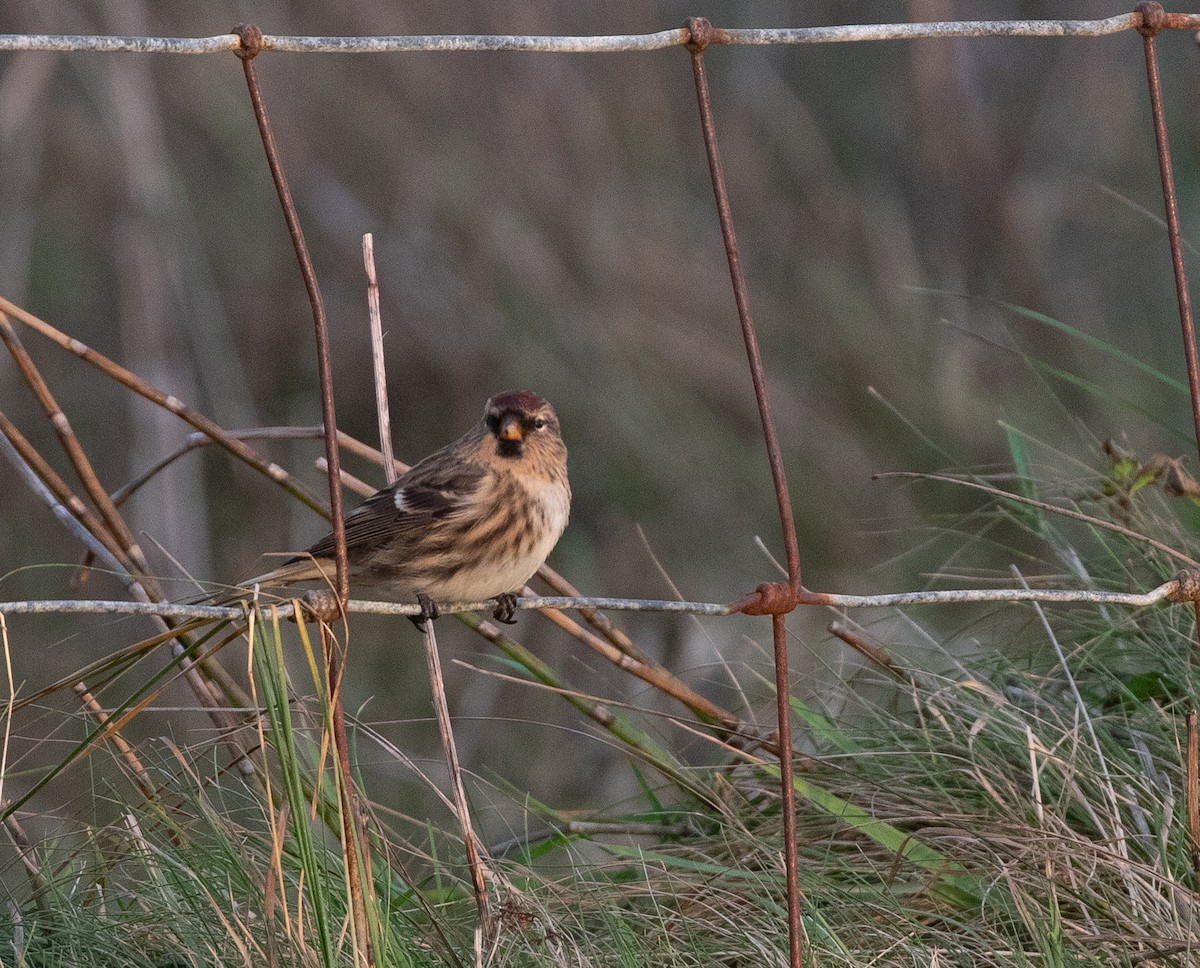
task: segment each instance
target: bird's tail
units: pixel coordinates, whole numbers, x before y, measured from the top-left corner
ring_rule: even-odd
[[[253,595],[256,586],[266,589],[288,586],[304,582],[318,582],[332,586],[336,573],[335,563],[329,559],[309,556],[290,560],[283,565],[266,573],[240,581],[233,588],[228,587],[198,598],[188,600],[188,604],[226,605],[247,599]]]
[[[268,588],[312,581],[332,584],[336,575],[336,565],[331,559],[310,556],[294,558],[279,567],[261,575],[238,582],[238,587],[250,591],[257,585]]]

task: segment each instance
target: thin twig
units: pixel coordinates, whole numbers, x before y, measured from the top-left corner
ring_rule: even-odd
[[[186,681],[236,756],[239,769],[247,777],[255,774],[253,765],[239,746],[233,734],[236,719],[219,707],[206,682],[190,660],[184,655],[185,645],[178,639],[191,629],[171,629],[164,619],[171,615],[158,609],[170,608],[169,604],[152,601],[140,581],[61,503],[16,449],[7,436],[0,435],[0,454],[6,457],[24,479],[32,492],[44,502],[67,530],[78,538],[112,573],[123,581],[129,594],[139,600],[132,602],[109,602],[118,607],[117,614],[131,608],[126,614],[143,614],[155,617],[158,625],[170,636],[160,641],[171,641],[173,653],[180,661]]]
[[[850,628],[842,622],[834,621],[826,628],[829,632],[844,642],[898,681],[915,688],[917,682],[909,673],[898,667],[884,648],[873,642],[866,636]]]
[[[3,824],[17,851],[29,879],[31,891],[35,904],[43,915],[50,915],[50,906],[46,896],[48,888],[48,884],[40,866],[32,842],[14,813],[3,817]]]
[[[365,233],[362,242],[364,263],[368,284],[368,300],[372,357],[382,466],[387,484],[392,485],[398,477],[394,457],[383,343],[383,336],[380,303],[380,294],[375,266],[372,233]]]
[[[142,473],[111,494],[114,502],[119,508],[139,490],[179,459],[196,450],[208,446],[219,444],[217,440],[202,432],[193,432],[187,436],[183,444]],[[229,438],[239,440],[322,439],[324,430],[320,427],[301,427],[279,426],[223,431]]]
[[[99,479],[82,445],[75,434],[68,419],[33,360],[19,339],[7,315],[0,311],[0,338],[5,344],[23,376],[52,424],[64,450],[87,494],[102,516],[108,528],[128,557],[138,569],[140,578],[152,597],[161,597],[156,581],[149,573],[148,565],[139,545]]]
[[[131,573],[135,572],[135,566],[128,556],[125,549],[114,537],[106,525],[73,492],[70,487],[3,412],[0,412],[0,434],[5,437],[20,456],[60,503],[73,514],[81,526],[106,548],[122,567]]]
[[[117,729],[109,729],[104,736],[114,745],[130,770],[135,783],[147,801],[156,799],[157,792],[148,772],[134,749]],[[96,721],[102,729],[108,726],[110,718],[83,681],[74,683],[73,689],[84,707]]]
[[[478,915],[475,933],[476,967],[482,968],[482,948],[485,937],[489,942],[493,935],[494,924],[487,888],[487,871],[483,857],[484,849],[473,828],[451,723],[433,621],[425,621],[424,643],[432,691],[433,703],[449,772],[455,806],[463,836],[467,861],[469,866]]]

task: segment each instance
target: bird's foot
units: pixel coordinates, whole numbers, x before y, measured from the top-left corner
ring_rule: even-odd
[[[341,606],[337,596],[332,590],[326,588],[310,589],[305,593],[302,600],[306,610],[319,622],[332,623],[342,616]]]
[[[437,619],[440,613],[436,603],[427,595],[419,592],[416,597],[421,610],[420,615],[412,616],[409,618],[420,632],[426,632],[426,622]]]
[[[509,592],[496,596],[497,604],[492,616],[498,621],[504,624],[516,624],[515,616],[518,594],[517,592]]]

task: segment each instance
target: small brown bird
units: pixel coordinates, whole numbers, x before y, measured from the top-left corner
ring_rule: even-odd
[[[428,618],[437,618],[436,603],[497,599],[496,619],[512,624],[516,597],[557,543],[568,522],[571,494],[567,472],[567,453],[556,414],[548,402],[530,391],[509,391],[489,398],[481,421],[459,439],[421,460],[392,484],[374,494],[344,519],[351,583],[380,587],[401,599],[415,599],[423,606],[418,627]],[[336,570],[332,532],[279,568],[241,584],[270,586],[309,581],[331,582]]]

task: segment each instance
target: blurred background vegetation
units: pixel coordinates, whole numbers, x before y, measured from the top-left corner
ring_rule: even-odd
[[[1003,420],[1098,468],[1100,437],[1120,434],[1136,453],[1191,453],[1186,399],[1077,339],[1000,305],[1026,306],[1182,378],[1183,366],[1138,35],[1101,39],[988,40],[725,49],[706,55],[736,222],[797,511],[807,586],[855,593],[919,587],[948,560],[938,523],[976,505],[970,494],[870,479],[883,470],[1012,469]],[[263,55],[257,69],[330,312],[339,418],[345,431],[373,442],[375,424],[360,237],[375,233],[397,455],[411,461],[464,431],[494,391],[527,386],[551,398],[563,419],[575,495],[571,527],[551,560],[587,594],[673,596],[722,602],[777,574],[754,537],[778,554],[778,521],[711,197],[687,56],[679,49],[649,54]],[[0,292],[232,428],[319,422],[310,316],[235,58],[32,53],[0,57]],[[248,20],[275,34],[510,33],[583,34],[653,32],[705,13],[722,27],[1046,16],[1093,18],[1122,12],[1119,3],[749,3],[709,11],[682,2],[288,3],[158,5],[130,0],[0,0],[4,31],[209,36]],[[304,547],[325,525],[219,452],[182,459],[129,504],[129,517],[162,574],[231,582],[255,570],[260,553]],[[453,667],[447,670],[465,764],[563,807],[631,786],[631,773],[549,696]],[[188,428],[30,335],[25,338],[111,490],[183,443]],[[437,757],[418,638],[405,622],[356,624],[347,699],[417,756]],[[770,693],[740,698],[722,662],[763,667],[762,623],[650,618],[626,622],[644,649],[707,693],[743,711]],[[68,597],[79,549],[1,465],[0,596]],[[1159,40],[1185,235],[1197,216],[1196,48],[1180,33]],[[52,623],[54,648],[17,652],[18,680],[40,685],[150,627]],[[641,687],[600,668],[561,634],[525,616],[517,634],[589,692],[651,703]],[[823,639],[823,616],[793,619],[800,692],[845,657]],[[54,436],[11,365],[0,365],[2,409],[49,453]],[[320,489],[318,441],[262,447]],[[442,645],[452,657],[496,665],[466,631],[442,622]],[[416,783],[398,776],[394,795],[371,774],[372,754],[360,752],[372,796],[402,802]],[[957,564],[1005,568],[1012,554],[979,542]],[[1082,473],[1045,450],[1035,451],[1043,477]],[[96,574],[82,593],[117,597],[120,586]],[[380,474],[351,460],[347,468],[378,484]],[[177,719],[142,728],[182,729]]]

